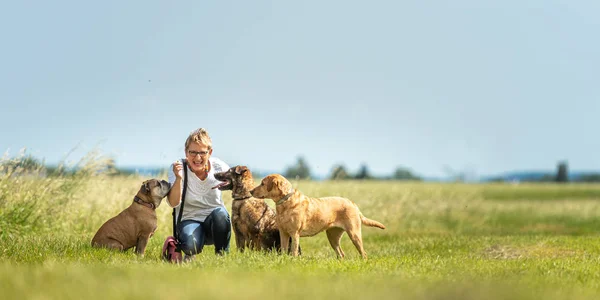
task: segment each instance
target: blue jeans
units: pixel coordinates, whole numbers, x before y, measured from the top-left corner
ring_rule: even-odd
[[[229,214],[225,208],[220,207],[213,210],[210,215],[206,218],[204,222],[200,222],[192,220],[185,220],[180,223],[178,228],[180,247],[186,255],[194,255],[202,252],[204,245],[215,245],[215,254],[222,254],[229,251],[231,232],[231,222]]]

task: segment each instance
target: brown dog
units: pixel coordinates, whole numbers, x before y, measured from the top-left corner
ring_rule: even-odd
[[[93,247],[104,247],[123,251],[135,246],[135,250],[137,254],[143,255],[148,241],[153,234],[157,227],[157,218],[155,210],[160,204],[162,200],[168,193],[170,189],[169,182],[152,179],[143,182],[142,186],[134,198],[134,202],[119,214],[105,222],[99,229],[93,238],[91,243]]]
[[[355,246],[363,258],[368,258],[363,248],[361,232],[361,224],[385,229],[384,225],[376,221],[364,217],[355,204],[346,198],[338,197],[312,198],[304,195],[299,191],[295,190],[287,179],[278,174],[271,174],[264,178],[260,185],[251,190],[251,195],[257,198],[269,198],[276,202],[276,219],[281,238],[281,247],[285,249],[288,245],[288,238],[292,238],[292,253],[295,257],[298,253],[298,245],[300,236],[312,236],[325,230],[330,244],[340,258],[345,256],[340,246],[340,239],[345,230]]]
[[[224,172],[217,173],[214,175],[216,179],[224,182],[214,187],[223,190],[232,190],[232,226],[235,233],[236,243],[238,250],[243,252],[245,248],[256,250],[280,250],[280,234],[275,221],[275,212],[264,200],[255,198],[250,194],[250,190],[254,188],[254,182],[253,177],[249,169],[245,166],[235,166]]]

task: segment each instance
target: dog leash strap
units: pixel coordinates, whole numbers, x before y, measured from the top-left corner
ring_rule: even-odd
[[[182,160],[182,161],[184,172],[183,189],[182,193],[181,198],[180,212],[176,221],[176,208],[173,208],[173,235],[178,242],[179,238],[177,232],[177,226],[181,223],[183,212],[185,201],[185,197],[187,189],[187,178],[188,180],[187,171],[187,163],[185,159]]]
[[[259,227],[260,222],[264,217],[269,208],[268,206],[265,206],[265,208],[261,216],[257,222],[256,223],[255,228],[258,229],[259,229],[260,225]]]

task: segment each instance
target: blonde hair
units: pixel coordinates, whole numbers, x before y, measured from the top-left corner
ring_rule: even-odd
[[[187,151],[189,147],[189,145],[193,142],[197,143],[201,143],[207,145],[209,150],[212,149],[212,141],[206,129],[204,128],[198,128],[190,133],[185,143],[185,150]]]

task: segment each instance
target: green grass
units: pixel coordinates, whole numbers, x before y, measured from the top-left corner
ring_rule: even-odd
[[[158,208],[159,229],[149,243],[145,257],[138,257],[131,251],[123,253],[89,247],[91,238],[102,223],[128,206],[144,178],[135,176],[94,176],[92,172],[60,177],[10,176],[0,169],[0,292],[4,298],[49,299],[194,299],[198,298],[287,299],[400,299],[595,299],[600,292],[600,240],[597,233],[600,228],[600,185],[482,185],[397,182],[390,181],[294,182],[295,186],[306,194],[314,196],[340,195],[352,199],[366,216],[384,223],[387,230],[363,227],[363,240],[370,259],[362,261],[346,235],[341,241],[348,258],[337,260],[324,234],[301,239],[303,256],[298,258],[268,253],[238,253],[232,240],[232,252],[223,257],[215,256],[211,245],[190,264],[172,265],[162,262],[159,255],[163,240],[171,231],[171,210],[164,204]],[[224,192],[227,208],[231,207],[230,192]]]
[[[591,199],[600,200],[600,185],[586,184],[568,184],[564,185],[548,183],[540,183],[538,184],[515,185],[501,184],[490,184],[485,186],[482,190],[482,195],[485,199],[492,200],[505,200],[509,201],[534,200],[546,201],[551,200],[561,200],[565,199],[574,200],[589,200]]]

